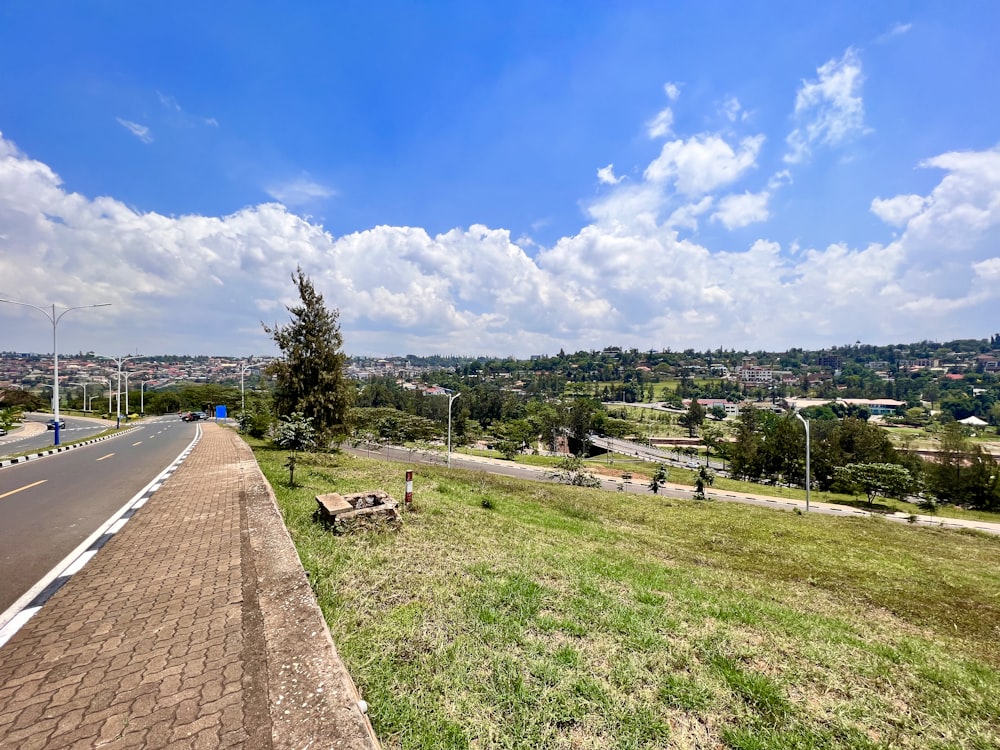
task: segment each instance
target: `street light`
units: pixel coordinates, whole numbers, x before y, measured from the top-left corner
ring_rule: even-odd
[[[108,306],[112,303],[103,303],[68,307],[57,315],[55,303],[51,305],[51,315],[45,308],[30,304],[7,299],[0,299],[0,302],[34,308],[39,311],[49,319],[53,328],[53,401],[54,423],[54,445],[58,446],[60,442],[59,390],[58,370],[57,335],[57,326],[62,317],[71,310]]]
[[[245,373],[253,368],[253,366],[249,364],[241,364],[241,376],[240,380],[241,398],[241,412],[245,412],[244,377]]]
[[[449,399],[448,406],[448,434],[447,457],[447,467],[450,468],[451,464],[451,443],[452,421],[452,407],[453,401],[461,395],[459,392],[454,394],[448,394]]]
[[[153,381],[145,379],[141,380],[140,401],[140,417],[144,417],[144,391],[145,385]]]
[[[151,371],[140,371],[124,372],[125,382],[125,408],[126,418],[130,411],[129,408],[129,398],[128,379],[130,375],[135,374],[147,374]],[[142,402],[142,395],[141,400]]]
[[[86,402],[87,400],[86,391],[88,383],[84,382],[68,382],[67,385],[78,385],[83,387],[83,403],[84,409],[86,412]]]
[[[806,500],[806,510],[808,513],[810,506],[810,426],[809,421],[802,416],[797,410],[794,415],[803,423],[805,428],[806,444],[805,478]]]
[[[108,359],[116,363],[117,367],[116,411],[116,429],[120,428],[121,418],[121,392],[122,366],[124,362],[144,357],[144,355],[130,355],[117,358],[104,355],[97,355],[99,358]],[[111,405],[110,393],[109,396],[109,414]],[[109,376],[109,388],[111,378]]]
[[[86,411],[93,412],[92,405],[92,401],[101,394],[95,394],[91,396],[90,395],[89,400],[86,404]],[[109,414],[110,412],[110,389],[109,391]]]

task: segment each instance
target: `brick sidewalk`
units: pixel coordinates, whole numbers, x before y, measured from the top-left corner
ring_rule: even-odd
[[[232,431],[206,423],[203,437],[183,464],[83,570],[76,574],[0,651],[0,748],[248,748],[325,747],[378,748],[349,676],[341,665],[267,486],[248,447]]]

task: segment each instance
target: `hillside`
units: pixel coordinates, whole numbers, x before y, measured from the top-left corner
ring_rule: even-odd
[[[294,490],[288,488],[284,453],[257,447],[258,458],[273,485],[340,652],[369,704],[374,725],[386,748],[477,747],[987,748],[1000,745],[1000,646],[1000,539],[889,523],[778,513],[746,506],[613,494],[421,466],[416,472],[414,509],[399,532],[335,538],[312,521],[316,493],[380,488],[403,497],[402,467],[339,455],[301,455]]]

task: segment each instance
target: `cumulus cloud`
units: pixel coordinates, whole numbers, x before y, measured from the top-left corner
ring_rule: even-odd
[[[679,98],[680,92],[679,86],[675,83],[671,82],[664,83],[664,91],[669,101],[675,101]]]
[[[148,144],[152,142],[153,138],[148,127],[119,117],[115,120],[123,127],[144,143]]]
[[[598,169],[597,172],[598,181],[602,184],[613,185],[620,183],[624,177],[617,177],[614,173],[614,164],[608,164],[607,166]]]
[[[767,191],[754,194],[748,192],[741,194],[734,194],[723,197],[719,202],[717,211],[712,214],[712,220],[720,222],[729,230],[747,226],[751,224],[766,221],[769,217],[768,203],[771,196]]]
[[[874,198],[869,209],[883,221],[893,226],[903,226],[912,218],[921,212],[927,203],[927,199],[922,196],[910,194],[897,196],[889,199]]]
[[[816,146],[839,146],[864,131],[864,108],[861,92],[863,77],[860,59],[854,48],[849,48],[840,59],[831,60],[817,69],[818,80],[804,82],[797,93],[794,112],[795,127],[786,138],[788,149],[784,157],[786,162],[794,164],[806,161]]]
[[[290,274],[301,264],[331,305],[340,308],[346,347],[352,353],[484,353],[525,355],[565,348],[596,348],[612,341],[637,348],[727,346],[774,349],[854,340],[906,341],[939,336],[979,336],[1000,300],[1000,150],[935,155],[921,165],[941,175],[915,214],[901,210],[911,200],[879,199],[882,212],[900,223],[891,244],[791,248],[761,237],[742,248],[719,248],[677,234],[707,216],[729,228],[768,218],[768,191],[702,195],[704,184],[682,182],[682,159],[676,157],[665,180],[616,184],[587,208],[588,224],[549,247],[534,247],[531,254],[505,230],[475,224],[434,235],[419,227],[379,226],[337,237],[278,203],[266,203],[223,216],[173,216],[140,212],[111,197],[86,197],[68,189],[48,165],[32,159],[0,135],[0,277],[6,294],[30,303],[70,305],[110,302],[114,306],[75,313],[60,326],[61,347],[117,355],[130,350],[187,353],[247,353],[272,351],[258,324],[285,320],[284,304],[294,303]],[[752,167],[756,144],[731,147],[712,135],[677,142],[702,146],[732,167],[727,171],[709,167],[705,183],[718,188]],[[45,322],[34,311],[4,306],[0,312],[7,324],[7,347],[45,351]],[[693,195],[664,191],[675,183],[689,187]]]
[[[735,182],[747,171],[755,167],[757,157],[765,137],[760,135],[743,138],[735,149],[718,134],[698,135],[686,140],[675,140],[664,144],[661,153],[645,170],[645,178],[652,182],[672,182],[678,192],[691,196],[700,195]]]

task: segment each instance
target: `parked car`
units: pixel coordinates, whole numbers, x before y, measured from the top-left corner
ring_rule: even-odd
[[[7,434],[7,430],[5,428],[1,427],[0,428],[0,436],[4,436]]]
[[[57,421],[55,418],[48,420],[47,425],[47,430],[55,430]],[[65,428],[65,420],[61,418],[58,421],[58,425],[60,429]]]

